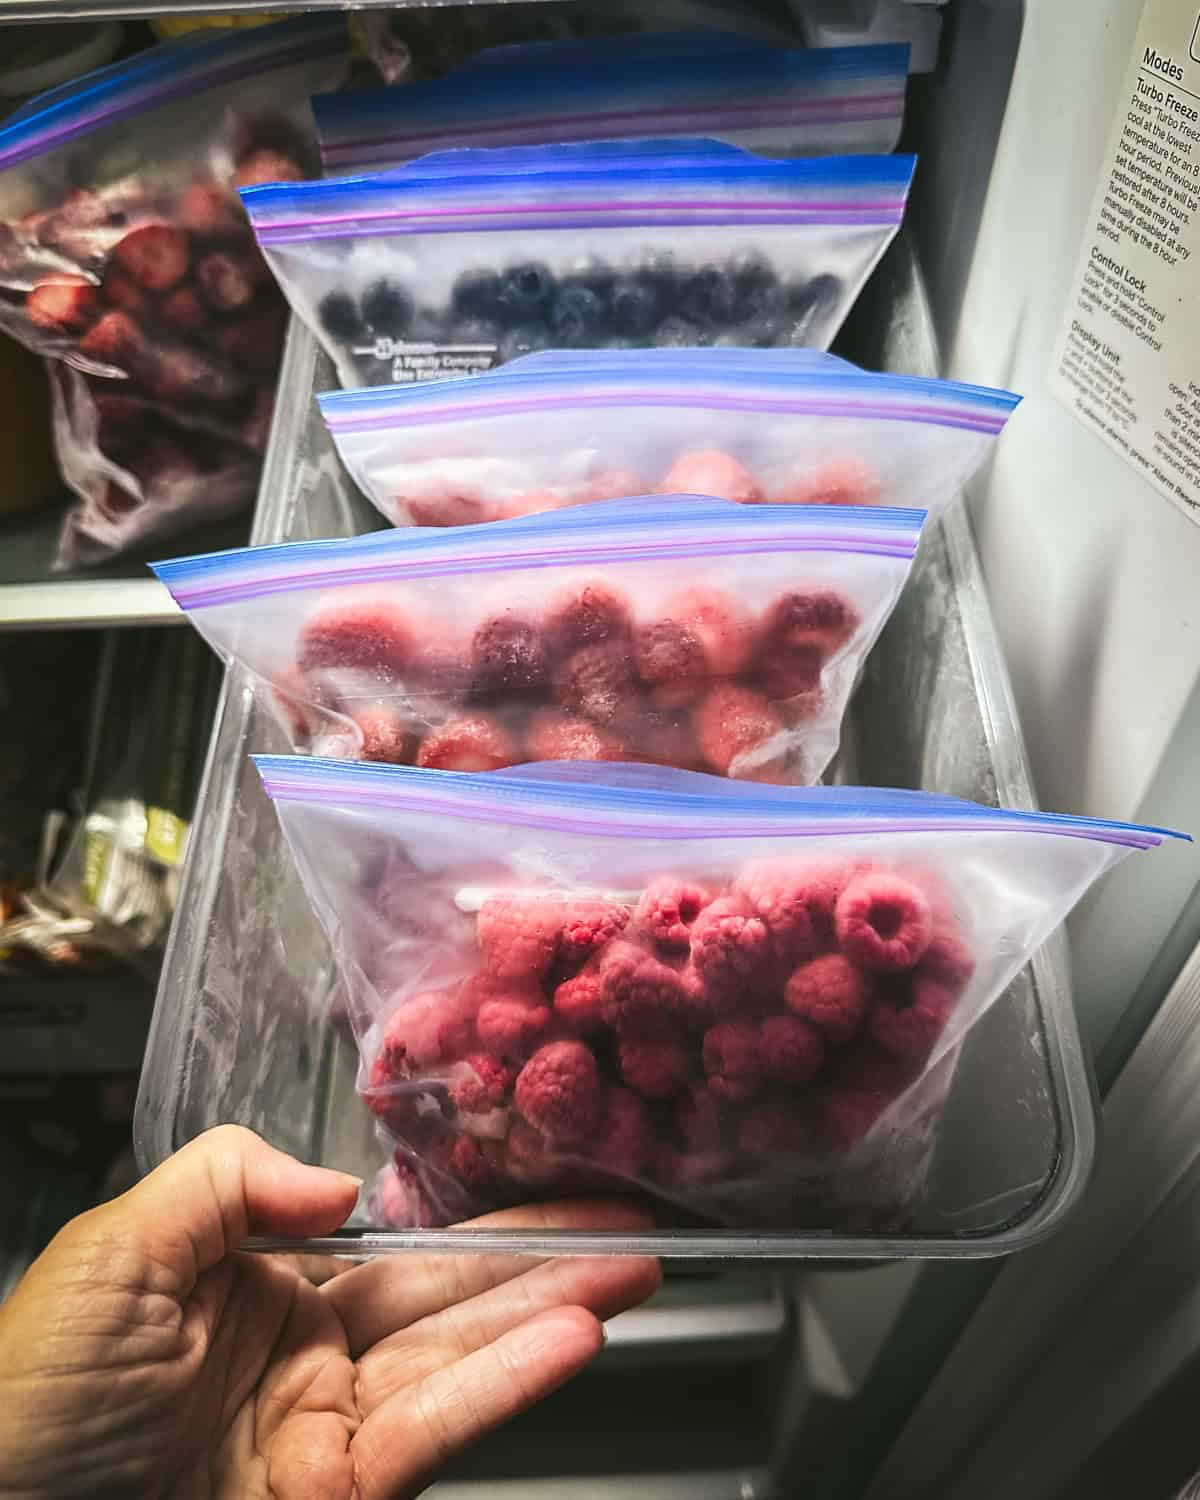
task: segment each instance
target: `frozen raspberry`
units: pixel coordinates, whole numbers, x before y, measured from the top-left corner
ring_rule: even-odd
[[[297,651],[298,667],[304,674],[323,669],[347,668],[368,671],[384,679],[392,679],[402,673],[414,649],[413,630],[406,616],[393,605],[383,601],[356,602],[333,599],[321,602],[300,631]]]
[[[552,1018],[551,1010],[535,996],[523,996],[519,993],[511,996],[500,996],[482,1001],[476,1019],[476,1026],[480,1042],[492,1053],[503,1058],[519,1058],[527,1056],[545,1037],[549,1030]]]
[[[182,280],[188,270],[189,258],[188,236],[183,229],[168,223],[148,223],[133,229],[118,242],[112,252],[113,260],[142,286],[154,292],[166,291]]]
[[[557,675],[555,685],[558,699],[565,708],[601,724],[608,725],[620,716],[638,696],[628,645],[622,641],[610,641],[578,649],[564,664]]]
[[[619,1044],[619,1066],[622,1079],[634,1092],[648,1099],[667,1099],[680,1092],[689,1082],[692,1072],[691,1059],[686,1048],[674,1040],[664,1039],[656,1040],[627,1036]]]
[[[632,470],[616,468],[597,472],[585,485],[576,498],[581,502],[588,502],[642,495],[649,491],[642,477]]]
[[[723,1123],[725,1108],[720,1100],[706,1087],[698,1086],[691,1089],[675,1102],[675,1116],[684,1146],[690,1152],[714,1152],[720,1149],[723,1137]]]
[[[772,498],[773,503],[870,506],[881,504],[882,487],[878,475],[865,463],[855,458],[831,460],[799,475],[784,485]]]
[[[845,1043],[857,1033],[865,1016],[869,999],[868,983],[862,973],[842,955],[834,953],[821,956],[798,968],[789,979],[785,993],[786,1005],[795,1016],[810,1024],[832,1044]]]
[[[732,997],[720,987],[709,984],[690,962],[680,973],[680,994],[678,1000],[680,1022],[685,1029],[702,1032],[712,1025],[722,1011],[727,1008],[736,1009],[731,1003]]]
[[[653,1148],[653,1132],[644,1105],[637,1095],[622,1087],[612,1086],[606,1092],[604,1113],[594,1139],[587,1147],[588,1158],[600,1169],[617,1176],[634,1179],[642,1172]]]
[[[254,298],[256,289],[262,278],[261,263],[250,257],[237,256],[224,252],[213,252],[201,258],[196,267],[195,278],[205,302],[218,312],[231,312],[246,308]]]
[[[405,765],[411,759],[414,737],[407,723],[389,709],[378,707],[359,710],[351,717],[361,736],[359,758],[366,761]]]
[[[269,149],[260,149],[249,154],[238,163],[233,178],[234,187],[240,188],[274,182],[303,180],[306,175],[297,162],[277,151]]]
[[[545,646],[540,629],[534,622],[515,615],[504,615],[487,621],[476,630],[472,639],[471,656],[475,696],[483,702],[500,701],[507,704],[517,699],[540,694],[548,680],[549,670]]]
[[[584,647],[627,638],[632,628],[630,609],[626,598],[604,582],[594,580],[562,589],[551,601],[546,617],[545,632],[550,648],[557,656],[566,657]]]
[[[782,770],[781,753],[777,743],[784,726],[779,716],[765,698],[747,687],[732,682],[715,685],[695,710],[695,725],[699,748],[709,765],[720,774],[746,779],[777,780]]]
[[[743,1102],[751,1097],[760,1083],[762,1072],[759,1054],[758,1027],[744,1022],[723,1022],[711,1028],[703,1038],[703,1062],[709,1091],[718,1099],[730,1102]]]
[[[575,973],[584,962],[621,934],[629,924],[632,911],[622,903],[585,898],[569,902],[561,918],[556,940],[555,969],[564,973]]]
[[[721,897],[704,908],[692,926],[691,939],[692,965],[709,990],[718,995],[743,997],[745,1010],[763,1009],[764,992],[771,982],[774,966],[770,935],[763,920],[739,897]]]
[[[505,1144],[504,1165],[507,1172],[515,1181],[529,1188],[548,1189],[562,1176],[562,1167],[557,1158],[553,1147],[540,1130],[523,1120],[515,1119],[511,1127]]]
[[[683,1194],[700,1185],[718,1181],[727,1175],[732,1164],[729,1153],[722,1150],[699,1152],[680,1151],[669,1142],[659,1141],[655,1147],[649,1169],[649,1175],[666,1190]]]
[[[185,229],[204,236],[223,235],[245,231],[247,224],[246,217],[238,199],[216,183],[200,181],[191,184],[181,195],[176,215]]]
[[[52,279],[45,279],[36,283],[26,296],[25,311],[31,322],[37,327],[63,333],[78,334],[91,324],[99,311],[100,301],[96,287],[84,278],[66,275]]]
[[[794,653],[815,650],[824,656],[830,655],[850,639],[862,622],[857,609],[841,592],[831,588],[815,588],[808,590],[794,590],[784,595],[766,612],[761,623],[758,656],[766,666],[774,652]]]
[[[678,972],[662,962],[651,952],[631,942],[619,940],[608,945],[601,956],[599,968],[604,1020],[624,1036],[660,1037],[673,1034],[678,1025],[682,994],[681,978]]]
[[[517,1079],[514,1094],[516,1107],[525,1120],[553,1139],[565,1142],[586,1140],[599,1122],[603,1106],[603,1095],[595,1059],[589,1048],[579,1041],[558,1041],[542,1046],[526,1064]]]
[[[554,1013],[564,1024],[581,1034],[592,1034],[604,1024],[603,991],[597,967],[588,966],[582,972],[558,985],[554,994]]]
[[[932,935],[932,917],[928,900],[917,886],[895,875],[882,871],[857,876],[842,892],[835,909],[835,927],[838,943],[848,958],[866,968],[876,971],[894,971],[913,967],[928,948]]]
[[[625,748],[616,737],[588,721],[567,713],[551,709],[544,709],[532,714],[527,731],[526,746],[529,759],[533,761],[571,760],[576,761],[619,761],[626,757]]]
[[[403,1174],[392,1168],[387,1168],[380,1174],[370,1198],[369,1210],[374,1218],[385,1225],[398,1229],[438,1227],[444,1223],[444,1218],[437,1210],[421,1187],[414,1172],[406,1165]]]
[[[747,469],[733,456],[718,450],[699,450],[679,455],[658,487],[658,492],[666,494],[692,494],[717,497],[740,503],[760,503],[764,498],[763,493]]]
[[[812,1128],[808,1113],[787,1097],[771,1096],[754,1102],[745,1110],[737,1124],[736,1138],[739,1150],[747,1155],[760,1158],[773,1154],[785,1153],[791,1158],[811,1148]]]
[[[179,332],[193,334],[205,327],[209,316],[196,293],[190,286],[183,285],[172,291],[163,301],[159,309],[161,317],[173,329]]]
[[[782,1084],[794,1085],[808,1082],[819,1070],[824,1058],[824,1045],[821,1032],[811,1023],[794,1015],[775,1015],[763,1022],[759,1035],[759,1053],[762,1070],[766,1076]]]
[[[103,314],[79,341],[79,352],[90,359],[127,371],[142,359],[146,352],[146,342],[139,326],[124,312],[114,311]]]
[[[860,1038],[853,1046],[830,1055],[830,1082],[836,1088],[856,1093],[877,1096],[886,1105],[905,1092],[920,1071],[919,1066],[898,1057],[865,1038]]]
[[[639,930],[647,934],[656,945],[671,953],[687,953],[691,947],[692,928],[700,914],[713,900],[712,892],[696,883],[669,876],[653,880],[644,890],[635,910],[635,920]]]
[[[448,1152],[438,1163],[442,1170],[472,1192],[485,1194],[494,1193],[500,1184],[497,1164],[488,1148],[491,1143],[482,1143],[468,1134],[461,1134],[455,1138]]]
[[[817,908],[821,905],[823,890],[814,874],[816,867],[805,861],[786,856],[753,861],[744,868],[733,882],[731,893],[746,901],[767,926],[779,965],[786,970],[816,954],[832,935],[832,900],[821,922]]]
[[[411,1078],[428,1068],[460,1058],[470,1050],[475,1031],[474,1004],[462,990],[452,989],[424,993],[403,999],[384,1028],[377,1057],[393,1079]]]
[[[633,643],[634,666],[639,677],[648,688],[651,701],[657,708],[678,709],[696,702],[710,686],[711,670],[701,642],[686,626],[670,619],[662,619],[644,625],[635,632]]]
[[[896,1003],[885,997],[873,1008],[868,1025],[869,1033],[877,1043],[894,1056],[915,1063],[923,1062],[928,1058],[941,1035],[954,1009],[956,997],[952,992],[932,979],[914,978],[910,994]]]
[[[491,896],[484,901],[477,915],[477,938],[484,972],[497,979],[535,982],[547,973],[555,957],[562,906],[552,898],[519,894]]]
[[[956,995],[961,994],[975,972],[975,959],[969,947],[962,938],[949,930],[936,930],[918,965],[917,974],[935,981]]]
[[[416,765],[427,768],[471,772],[492,770],[515,764],[519,758],[517,747],[503,728],[491,718],[481,713],[452,720],[429,733],[422,742],[417,754]]]
[[[712,673],[716,678],[737,676],[746,664],[752,641],[751,622],[742,607],[729,595],[717,588],[694,586],[676,594],[667,602],[666,617],[678,622],[700,641]]]

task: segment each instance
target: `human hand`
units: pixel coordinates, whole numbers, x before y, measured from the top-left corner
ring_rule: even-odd
[[[123,1196],[79,1217],[62,1230],[0,1309],[0,1500],[117,1496],[153,1500],[394,1500],[417,1493],[458,1449],[548,1394],[585,1366],[603,1344],[600,1321],[644,1300],[660,1283],[657,1261],[635,1257],[538,1260],[510,1255],[400,1256],[367,1262],[315,1286],[289,1258],[238,1251],[247,1234],[323,1235],[340,1226],[356,1202],[357,1182],[340,1174],[302,1165],[239,1127],[221,1127],[199,1137]],[[631,1207],[580,1201],[507,1212],[480,1222],[495,1226],[645,1228],[645,1220]]]

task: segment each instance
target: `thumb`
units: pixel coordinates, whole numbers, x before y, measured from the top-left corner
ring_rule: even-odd
[[[110,1231],[181,1276],[185,1296],[201,1274],[238,1248],[249,1234],[319,1235],[331,1232],[345,1221],[356,1201],[360,1180],[339,1172],[300,1163],[240,1126],[221,1126],[203,1133],[100,1212],[111,1215]]]

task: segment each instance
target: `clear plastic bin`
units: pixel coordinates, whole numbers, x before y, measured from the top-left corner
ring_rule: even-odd
[[[353,1090],[358,1055],[348,1030],[329,1017],[334,978],[328,944],[313,918],[248,752],[288,749],[268,709],[255,706],[245,677],[236,669],[229,674],[192,833],[193,842],[146,1056],[134,1133],[140,1165],[147,1170],[211,1124],[239,1121],[299,1157],[371,1178],[386,1159],[370,1115]],[[661,1230],[644,1236],[351,1227],[332,1238],[289,1247],[361,1255],[409,1249],[507,1249],[546,1253],[624,1250],[693,1257],[825,1258],[974,1257],[1010,1253],[1048,1234],[1081,1194],[1093,1159],[1096,1127],[1090,1078],[1071,1005],[1064,944],[1059,939],[1042,950],[924,1087],[927,1118],[869,1163],[855,1200],[886,1207],[800,1231]],[[965,514],[956,506],[929,533],[909,587],[870,660],[853,706],[837,776],[847,782],[930,789],[1009,807],[1034,806],[1023,745]],[[293,321],[253,539],[262,542],[356,533],[376,526],[378,517],[339,466],[311,395],[335,384],[331,366],[309,335]],[[844,352],[866,364],[921,372],[934,367],[924,298],[904,243],[885,261],[856,314]],[[870,343],[853,341],[854,326],[868,331]]]

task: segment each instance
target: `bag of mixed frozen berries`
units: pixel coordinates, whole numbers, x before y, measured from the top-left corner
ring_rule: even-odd
[[[987,454],[1020,399],[1007,392],[939,380],[867,372],[825,353],[803,350],[697,349],[638,351],[558,351],[525,357],[476,379],[325,393],[317,399],[340,455],[366,495],[394,524],[451,525],[579,504],[605,493],[695,492],[743,502],[913,506],[934,511],[956,495]]]
[[[40,97],[0,128],[0,327],[46,357],[55,407],[55,441],[64,478],[78,499],[60,538],[60,566],[94,562],[154,534],[231,513],[253,501],[270,417],[287,312],[250,234],[236,189],[251,183],[304,177],[316,167],[309,94],[339,82],[344,69],[343,22],[321,16],[166,43]]]
[[[375,1201],[392,1221],[437,1225],[526,1199],[636,1186],[690,1220],[747,1228],[901,1226],[922,1181],[961,1041],[1096,877],[1129,852],[1161,843],[1161,831],[1083,819],[997,809],[924,793],[850,788],[779,789],[644,767],[531,766],[481,777],[295,757],[260,757],[259,767],[317,916],[334,945],[360,1050],[359,1093],[398,1146],[398,1177]]]
[[[344,387],[412,382],[478,373],[530,351],[552,348],[693,346],[707,344],[826,347],[901,221],[915,162],[911,156],[859,156],[771,160],[716,142],[666,140],[446,152],[379,175],[248,188],[242,194],[259,242],[293,307],[323,341]]]
[[[255,548],[155,565],[159,576],[216,650],[247,665],[269,688],[298,750],[464,771],[550,760],[649,761],[740,778],[804,784],[818,779],[836,752],[844,711],[865,659],[900,594],[917,547],[925,513],[915,510],[740,506],[720,499],[668,496],[609,501],[517,520],[456,528],[395,530],[349,539]]]

